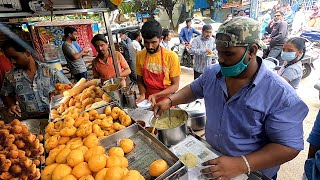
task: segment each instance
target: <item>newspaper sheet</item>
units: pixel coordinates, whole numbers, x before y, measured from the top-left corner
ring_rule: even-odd
[[[189,136],[178,144],[170,148],[170,150],[180,158],[183,155],[187,153],[191,153],[197,156],[198,160],[198,163],[197,167],[189,169],[188,172],[188,179],[191,180],[203,180],[207,179],[202,175],[201,176],[200,170],[204,168],[200,164],[204,162],[219,157],[219,155],[218,155],[209,149],[207,148],[205,144],[198,140],[194,137],[194,136],[190,135]],[[248,179],[247,175],[243,174],[241,175],[236,177],[231,180],[246,180]]]

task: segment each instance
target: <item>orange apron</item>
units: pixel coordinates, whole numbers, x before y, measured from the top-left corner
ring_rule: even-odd
[[[146,86],[146,100],[151,95],[162,91],[169,87],[163,83],[165,76],[165,74],[164,69],[165,71],[164,64],[163,51],[162,47],[160,47],[161,55],[162,71],[160,74],[154,73],[148,70],[147,67],[147,54],[149,53],[146,53],[144,64],[143,69],[142,67],[142,72],[144,83]],[[156,100],[157,103],[170,96],[166,96],[168,97],[161,97],[157,99]]]

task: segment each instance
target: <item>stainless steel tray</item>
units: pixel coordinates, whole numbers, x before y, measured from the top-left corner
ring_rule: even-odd
[[[29,130],[29,132],[32,132],[34,134],[42,134],[42,132],[43,132],[45,128],[48,123],[48,119],[25,119],[27,120],[22,120],[21,123],[27,126],[28,126]]]
[[[154,137],[148,132],[140,126],[138,124],[134,124],[123,130],[115,133],[114,134],[100,140],[100,144],[108,151],[111,147],[118,146],[117,143],[120,140],[124,138],[129,138],[134,141],[135,147],[130,153],[126,154],[126,158],[128,159],[129,163],[129,169],[137,170],[147,179],[153,179],[149,174],[149,168],[150,164],[156,160],[161,159],[165,160],[169,164],[169,169],[160,176],[155,179],[157,180],[164,179],[176,171],[184,166],[180,161],[177,156],[172,153],[167,147]]]
[[[51,97],[51,100],[49,106],[50,106],[50,110],[53,109],[57,108],[60,103],[60,102],[63,98],[64,97],[63,94],[59,94],[61,95],[58,95]]]

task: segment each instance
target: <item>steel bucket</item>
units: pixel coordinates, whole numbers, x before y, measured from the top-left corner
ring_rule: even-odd
[[[113,100],[117,101],[118,105],[119,104],[122,108],[124,104],[123,101],[122,87],[123,89],[121,82],[122,82],[122,78],[112,78],[104,82],[103,88],[107,93]]]
[[[172,108],[171,111],[171,117],[177,117],[181,119],[183,119],[184,123],[183,123],[177,127],[169,129],[165,129],[155,128],[158,130],[158,134],[159,140],[167,146],[169,147],[178,143],[182,140],[186,138],[187,134],[187,127],[186,123],[188,119],[188,115],[187,112],[181,109],[176,108]],[[167,111],[162,114],[159,118],[158,121],[162,119],[163,118],[168,117],[169,113],[168,109]],[[152,127],[153,126],[154,126],[156,118],[154,118],[156,117],[152,118],[150,123]]]

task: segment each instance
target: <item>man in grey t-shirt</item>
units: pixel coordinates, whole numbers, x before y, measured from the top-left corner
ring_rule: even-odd
[[[72,41],[76,41],[77,37],[77,31],[75,28],[71,27],[65,27],[64,31],[65,37],[65,41],[62,46],[62,48],[64,55],[66,59],[72,75],[74,76],[77,81],[78,81],[82,78],[86,78],[87,80],[87,70],[85,64],[85,63],[82,57],[88,55],[89,55],[89,51],[85,48],[81,51],[79,53],[79,51],[72,43]]]

